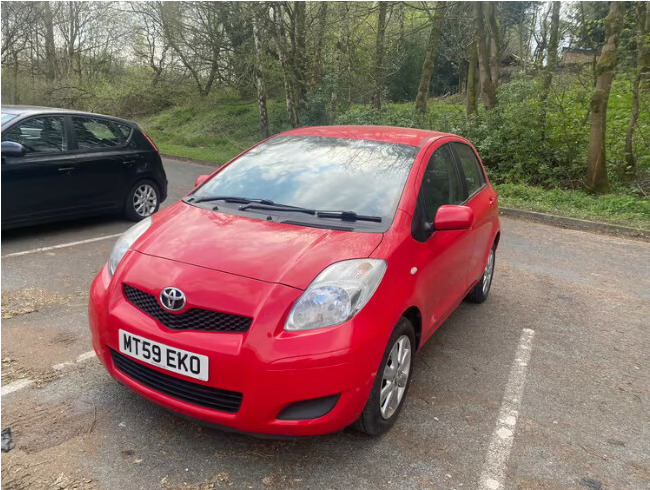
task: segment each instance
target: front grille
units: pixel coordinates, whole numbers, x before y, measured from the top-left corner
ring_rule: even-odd
[[[124,295],[128,301],[136,307],[168,328],[175,330],[192,330],[241,333],[247,332],[252,322],[252,318],[205,309],[193,308],[179,314],[175,314],[165,311],[154,296],[129,285],[123,284]]]
[[[154,390],[183,401],[208,408],[233,413],[238,412],[243,397],[241,393],[210,387],[187,381],[159,372],[135,361],[111,349],[113,364],[120,371],[132,379]]]

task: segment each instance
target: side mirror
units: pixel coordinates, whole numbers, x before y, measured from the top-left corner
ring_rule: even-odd
[[[26,151],[25,147],[21,144],[16,142],[10,141],[1,141],[1,152],[3,156],[19,157],[24,155]]]
[[[461,230],[468,229],[472,226],[474,219],[474,214],[472,209],[466,206],[450,205],[444,205],[439,207],[435,217],[433,226],[435,230]]]
[[[195,187],[197,187],[201,185],[210,178],[210,175],[201,175],[197,177],[195,183]]]

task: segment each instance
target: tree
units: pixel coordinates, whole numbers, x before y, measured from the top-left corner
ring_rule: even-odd
[[[447,2],[438,2],[434,16],[431,19],[431,27],[428,39],[425,58],[422,69],[421,77],[415,102],[414,111],[425,115],[427,111],[427,102],[429,95],[429,89],[436,59],[436,51],[438,47],[438,42],[440,37],[445,14],[447,6]]]
[[[586,187],[592,192],[601,194],[610,192],[610,187],[606,165],[605,139],[606,129],[606,114],[611,86],[614,78],[617,60],[616,53],[619,38],[623,25],[623,16],[619,2],[611,2],[609,13],[605,19],[605,43],[595,69],[596,77],[596,84],[590,100],[590,107],[591,113],[588,152],[588,165]]]
[[[633,139],[635,127],[639,116],[639,102],[640,94],[650,88],[650,47],[647,39],[650,33],[650,9],[647,3],[640,2],[635,5],[637,22],[636,27],[636,67],[634,71],[633,88],[633,102],[630,120],[626,131],[625,154],[625,159],[626,165],[625,172],[628,177],[633,177],[636,173],[636,161],[633,150]]]
[[[479,76],[481,92],[485,107],[489,110],[493,108],[497,105],[496,87],[496,81],[492,79],[492,71],[490,65],[490,48],[489,39],[487,35],[485,23],[484,4],[488,2],[474,2],[474,9],[477,34],[477,44],[479,68]]]
[[[258,4],[253,4],[251,16],[255,50],[255,76],[257,93],[260,134],[263,139],[269,136],[267,109],[266,104],[266,90],[264,81],[265,47],[262,43],[264,38],[260,33],[260,24],[263,18],[263,14],[266,8],[263,3],[259,9]]]
[[[558,61],[559,32],[560,12],[561,2],[555,0],[552,4],[552,12],[551,19],[550,34],[547,52],[546,66],[543,73],[542,86],[540,96],[540,120],[542,131],[545,132],[546,118],[546,104],[552,83],[554,73],[557,67]]]
[[[386,20],[388,2],[379,2],[378,11],[377,33],[375,43],[374,70],[374,87],[372,95],[372,104],[375,109],[381,109],[381,102],[384,86],[384,56],[385,42]]]

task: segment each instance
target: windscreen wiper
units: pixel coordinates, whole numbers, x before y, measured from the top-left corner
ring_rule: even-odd
[[[245,204],[237,209],[244,211],[243,210],[253,209],[274,211],[295,212],[299,212],[308,214],[312,215],[316,215],[317,211],[312,209],[287,205],[273,203],[272,201],[264,200],[265,202],[258,201],[254,201]]]
[[[356,213],[352,211],[316,211],[316,216],[320,218],[329,218],[340,219],[343,221],[362,221],[381,222],[383,218],[379,216],[361,215]]]
[[[269,205],[275,205],[274,201],[267,199],[254,199],[242,197],[234,196],[208,196],[204,197],[196,198],[189,197],[187,202],[195,203],[221,201],[232,203],[240,204],[259,203]]]

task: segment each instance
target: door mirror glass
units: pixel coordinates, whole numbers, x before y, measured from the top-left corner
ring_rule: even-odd
[[[197,177],[195,183],[195,187],[197,187],[201,185],[210,178],[210,175],[201,175]]]
[[[474,219],[474,215],[473,211],[470,207],[454,205],[443,205],[438,208],[434,222],[434,230],[461,230],[468,229],[472,226]]]
[[[25,152],[25,148],[22,144],[12,141],[2,141],[1,146],[1,150],[2,156],[7,156],[16,157],[23,156]]]

